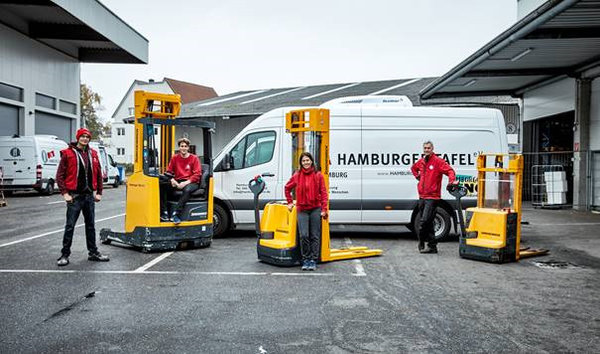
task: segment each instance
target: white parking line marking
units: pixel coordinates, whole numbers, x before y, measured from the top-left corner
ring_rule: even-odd
[[[354,276],[366,276],[366,273],[360,259],[355,259],[353,260],[356,273],[351,274]],[[350,238],[346,237],[345,239],[345,243],[347,247],[351,247],[352,246],[352,242]]]
[[[4,244],[0,244],[0,248],[12,245],[31,240],[46,236],[57,233],[62,232],[64,232],[64,228],[61,229],[48,232],[38,235],[10,242]],[[123,216],[126,214],[125,213],[121,214],[120,214],[109,217],[96,220],[96,223]],[[75,228],[81,227],[85,225],[85,223],[81,223],[77,225],[76,224]]]
[[[128,270],[129,271],[113,270],[51,270],[19,269],[0,269],[0,273],[18,273],[63,274],[87,274],[91,273],[96,274],[120,274],[143,275],[215,275],[238,276],[346,276],[349,274],[339,274],[315,272],[289,273],[250,272],[204,272],[200,271],[196,272],[174,271],[148,271],[140,272]]]
[[[60,201],[56,201],[47,203],[47,205],[56,204],[63,203],[67,203],[63,200],[58,200]]]
[[[595,225],[600,225],[600,223],[588,222],[590,223],[560,223],[546,224],[542,224],[530,223],[529,226],[576,226]]]
[[[171,251],[170,251],[159,256],[153,260],[135,270],[134,273],[140,273],[145,271],[151,267],[155,265],[169,256],[175,252]]]

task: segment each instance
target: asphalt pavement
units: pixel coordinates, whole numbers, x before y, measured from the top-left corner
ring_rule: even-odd
[[[405,227],[335,226],[332,239],[333,246],[361,245],[383,249],[384,256],[322,264],[316,272],[302,272],[297,268],[279,268],[257,261],[254,231],[238,230],[215,240],[209,248],[162,253],[143,253],[126,246],[98,244],[101,252],[110,255],[110,263],[88,262],[83,226],[76,227],[70,266],[58,268],[55,263],[60,253],[66,208],[59,194],[48,197],[16,193],[0,212],[0,353],[35,352],[90,353],[119,352],[210,353],[233,352],[248,353],[477,352],[522,353],[541,352],[600,352],[600,215],[569,210],[545,210],[525,208],[522,242],[524,246],[550,249],[550,255],[499,265],[459,259],[457,240],[440,243],[438,255],[419,255],[413,235]],[[125,188],[106,188],[102,202],[96,204],[96,228],[124,229]]]

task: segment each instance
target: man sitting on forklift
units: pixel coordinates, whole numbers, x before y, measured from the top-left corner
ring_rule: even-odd
[[[171,158],[165,174],[168,178],[161,180],[160,184],[161,208],[161,221],[169,221],[169,216],[167,209],[167,195],[171,193],[176,189],[183,192],[171,216],[170,221],[178,225],[181,221],[181,211],[190,198],[193,192],[199,188],[199,183],[201,179],[202,171],[199,159],[196,155],[189,153],[190,141],[186,138],[180,138],[177,142],[180,151]]]

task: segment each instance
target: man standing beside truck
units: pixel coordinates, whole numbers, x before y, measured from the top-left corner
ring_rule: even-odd
[[[418,181],[419,204],[420,218],[417,231],[418,239],[418,248],[420,253],[437,253],[437,240],[435,239],[434,222],[435,215],[438,202],[441,198],[441,191],[442,175],[448,176],[450,185],[456,183],[455,173],[451,166],[442,158],[436,155],[433,150],[434,148],[432,141],[427,141],[423,143],[423,157],[416,162],[411,168],[411,171]],[[427,247],[424,246],[427,241]]]
[[[80,128],[76,134],[76,142],[72,142],[69,147],[61,151],[61,158],[56,176],[56,181],[62,195],[67,204],[66,223],[64,232],[62,253],[57,262],[58,267],[68,265],[74,230],[79,214],[83,213],[85,224],[86,243],[88,251],[88,261],[109,261],[108,257],[99,253],[96,245],[95,218],[95,202],[101,201],[102,189],[102,173],[97,152],[88,146],[91,139],[91,132],[85,128]]]

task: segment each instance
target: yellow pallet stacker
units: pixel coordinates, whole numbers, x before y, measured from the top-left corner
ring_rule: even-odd
[[[127,185],[125,231],[119,232],[103,229],[99,232],[102,243],[109,244],[113,241],[137,247],[144,251],[160,251],[173,250],[183,246],[206,247],[211,244],[213,235],[213,175],[211,137],[215,127],[215,123],[194,119],[175,119],[180,112],[181,100],[179,95],[155,93],[140,91],[135,91],[135,153],[133,174],[128,178]],[[198,155],[202,169],[200,188],[194,192],[182,212],[181,218],[182,222],[178,224],[160,219],[160,189],[159,179],[170,179],[164,175],[176,145],[175,126],[183,126],[202,131],[202,153]],[[177,191],[168,197],[167,208],[173,208],[181,193]],[[160,147],[156,140],[157,134],[156,128],[160,137]]]
[[[258,203],[259,196],[265,185],[263,180],[258,176],[249,182],[249,188],[254,193],[256,228],[258,237],[257,246],[258,259],[267,263],[283,266],[289,266],[300,265],[301,259],[299,237],[297,231],[297,212],[295,206],[290,212],[285,201],[269,202],[263,210],[262,220],[259,216]],[[302,152],[309,152],[314,156],[316,168],[324,175],[326,189],[329,190],[329,155],[330,151],[329,136],[329,109],[310,108],[293,110],[286,114],[286,131],[292,135],[292,150],[291,155],[293,172],[301,168],[298,161]],[[331,248],[330,241],[329,218],[322,219],[322,228],[320,244],[320,262],[326,262],[382,255],[382,250],[365,247],[352,247],[336,249]]]
[[[503,263],[517,261],[521,258],[547,254],[548,250],[520,249],[523,156],[519,154],[480,154],[477,161],[478,177],[478,196],[477,207],[466,209],[466,229],[461,234],[459,246],[459,255],[463,258],[478,260],[495,263]]]

